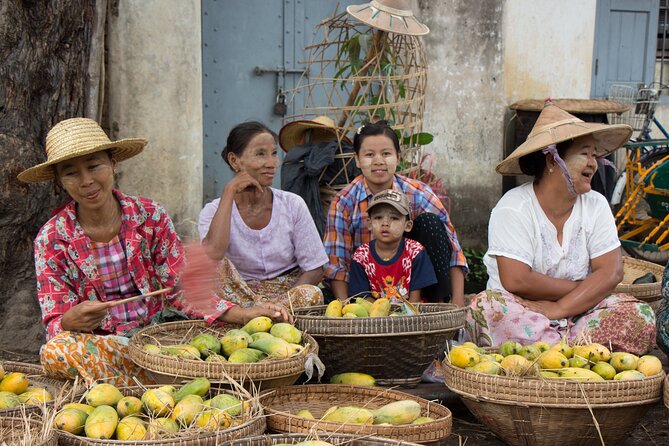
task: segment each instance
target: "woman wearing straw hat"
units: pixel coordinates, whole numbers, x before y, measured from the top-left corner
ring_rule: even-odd
[[[211,258],[222,263],[221,283],[230,300],[244,307],[263,302],[273,302],[291,308],[323,304],[323,294],[317,286],[322,280],[322,266],[327,260],[320,237],[304,200],[298,195],[271,187],[278,164],[277,147],[277,135],[261,122],[246,122],[236,126],[230,131],[222,157],[235,173],[234,178],[228,182],[219,198],[205,205],[199,216],[199,232],[204,246]]]
[[[597,159],[624,145],[632,134],[630,126],[586,123],[553,105],[547,103],[526,141],[496,167],[496,171],[504,175],[532,175],[535,181],[521,185],[504,195],[493,210],[489,224],[489,247],[484,259],[489,276],[487,289],[472,300],[467,314],[466,327],[469,337],[480,345],[498,346],[509,339],[525,345],[538,341],[557,343],[563,336],[572,341],[581,337],[620,350],[640,354],[647,352],[655,344],[655,317],[650,306],[624,294],[611,294],[623,275],[620,245],[612,213],[604,196],[592,190],[591,181],[597,169]]]
[[[178,292],[172,290],[184,262],[183,247],[170,218],[161,206],[150,200],[126,195],[113,188],[116,163],[139,154],[147,143],[145,139],[125,139],[112,142],[94,120],[82,118],[72,118],[60,122],[49,131],[46,140],[47,161],[22,172],[17,178],[28,183],[53,181],[67,192],[71,199],[41,229],[35,240],[35,261],[38,297],[48,341],[41,349],[41,361],[49,375],[64,378],[72,378],[79,374],[88,384],[101,380],[119,385],[132,385],[131,375],[136,375],[148,379],[129,358],[126,347],[129,335],[136,329],[153,322],[159,322],[171,314],[166,308],[167,301],[182,309]],[[259,315],[288,318],[279,307],[262,307],[243,309],[219,298],[208,314],[189,312],[193,316],[238,323]],[[119,304],[118,300],[166,288],[166,295]]]

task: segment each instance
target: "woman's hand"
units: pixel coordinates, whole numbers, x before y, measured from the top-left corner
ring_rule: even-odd
[[[534,301],[520,298],[520,297],[515,296],[519,303],[529,310],[538,313],[542,314],[551,320],[561,319],[567,317],[560,304],[559,301],[554,302],[552,301]]]
[[[104,302],[90,300],[86,300],[77,304],[68,310],[63,316],[61,321],[62,330],[78,332],[90,332],[99,327],[102,321],[108,313],[108,304]]]
[[[291,315],[285,307],[281,305],[269,302],[265,302],[249,307],[234,306],[230,308],[220,317],[223,322],[240,325],[244,325],[252,319],[261,316],[266,316],[270,318],[275,322],[284,322],[293,323],[293,319]]]
[[[231,194],[232,198],[233,196],[244,191],[250,188],[256,188],[258,193],[263,193],[263,189],[259,182],[246,172],[242,172],[236,174],[226,185],[224,189],[224,194]]]

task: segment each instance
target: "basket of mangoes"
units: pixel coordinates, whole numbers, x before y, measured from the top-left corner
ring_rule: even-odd
[[[60,395],[64,397],[71,388],[67,383],[46,377],[41,366],[32,364],[6,361],[0,363],[0,417],[7,417],[18,416],[22,413],[39,411],[43,408],[52,407],[55,403],[54,399]]]

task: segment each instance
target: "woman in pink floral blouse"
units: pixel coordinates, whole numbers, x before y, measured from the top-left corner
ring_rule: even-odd
[[[57,377],[72,378],[79,375],[89,384],[100,380],[119,385],[130,385],[132,374],[148,380],[127,355],[128,338],[134,330],[180,312],[184,307],[177,285],[178,274],[184,263],[183,247],[171,220],[163,208],[152,200],[128,196],[113,188],[116,163],[140,153],[146,144],[144,139],[126,139],[112,142],[95,121],[83,118],[73,118],[61,122],[52,128],[46,139],[47,161],[22,172],[18,179],[29,183],[53,180],[67,192],[71,200],[43,226],[35,240],[35,261],[38,297],[48,341],[41,349],[41,362],[49,374]],[[289,318],[284,309],[270,303],[248,308],[241,308],[220,298],[210,314],[189,312],[190,316],[216,321],[242,323],[256,316],[264,315],[283,320]],[[112,306],[114,301],[168,287],[175,290],[165,295]]]

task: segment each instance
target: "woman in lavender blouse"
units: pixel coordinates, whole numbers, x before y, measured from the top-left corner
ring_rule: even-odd
[[[277,152],[277,135],[260,122],[247,122],[235,126],[230,133],[221,156],[235,173],[234,177],[225,187],[220,197],[205,205],[199,216],[199,233],[203,244],[210,258],[221,262],[221,278],[226,299],[243,306],[249,306],[266,300],[294,307],[323,304],[323,295],[316,285],[322,280],[322,266],[328,261],[323,245],[305,202],[298,195],[270,187],[279,163]]]

